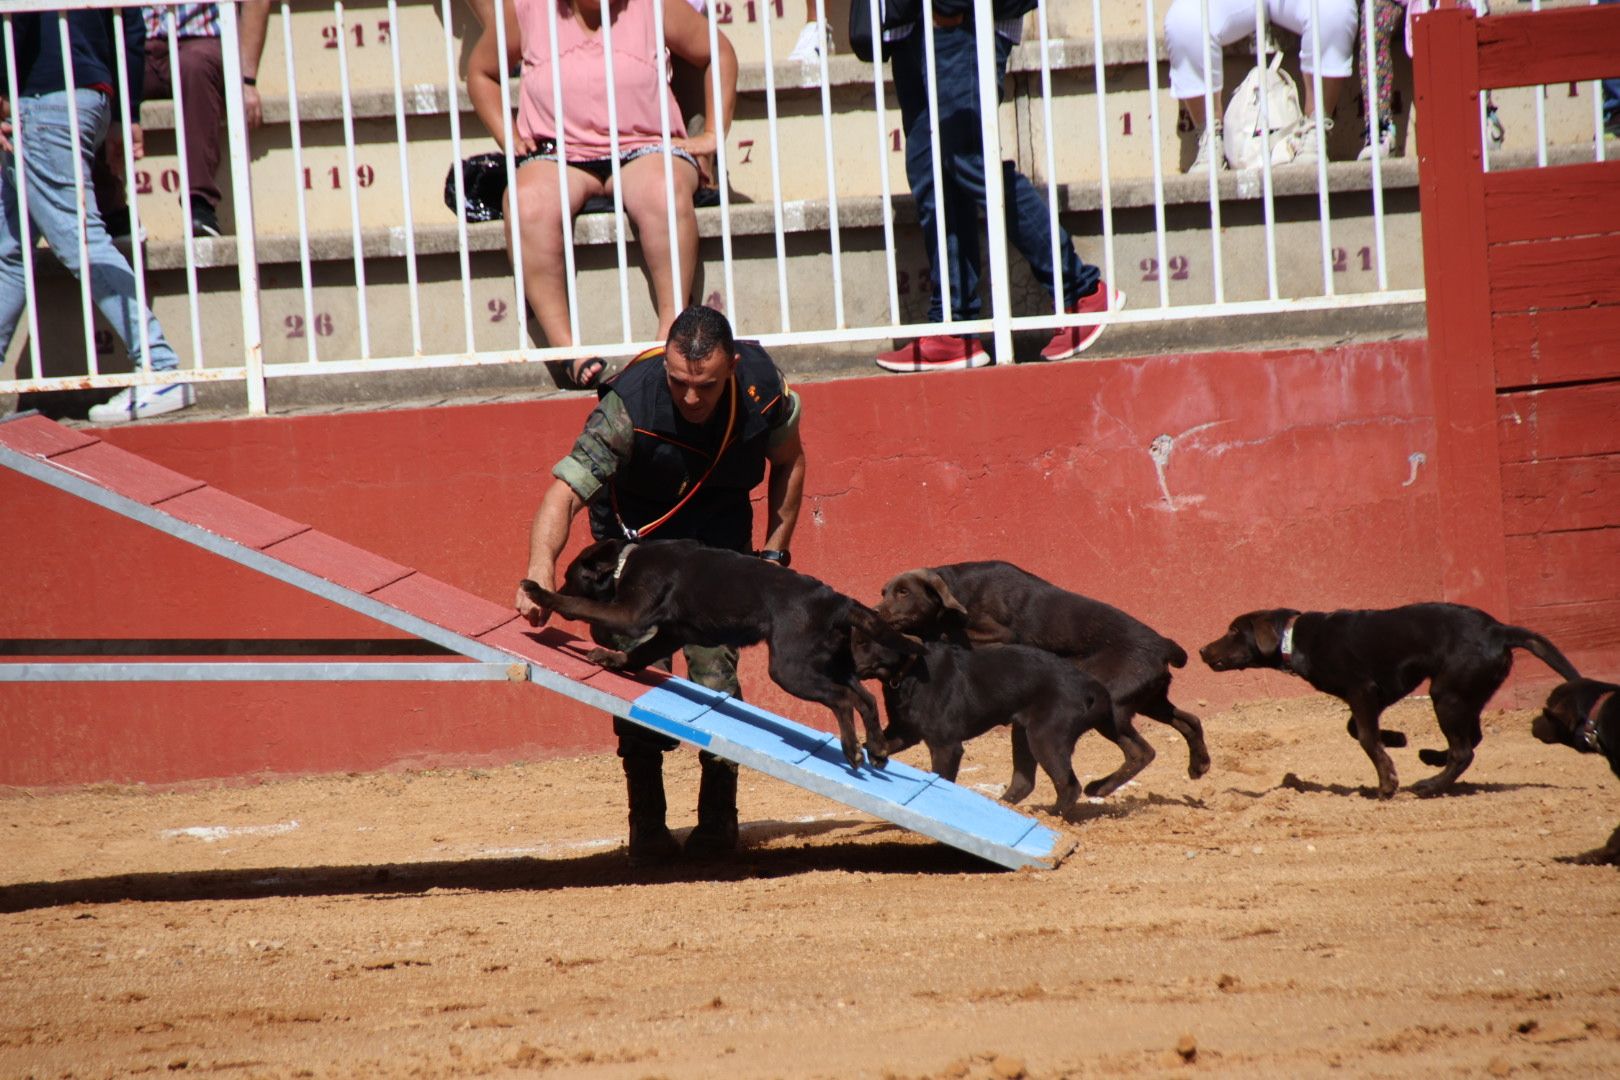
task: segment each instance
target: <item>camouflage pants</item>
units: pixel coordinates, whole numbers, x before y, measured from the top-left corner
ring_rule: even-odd
[[[740,698],[741,690],[737,675],[738,649],[729,646],[713,647],[689,646],[683,650],[688,669],[688,678],[699,685]],[[620,757],[659,753],[674,749],[679,745],[677,740],[655,732],[615,715],[612,728],[619,741],[618,753]],[[671,658],[666,658],[653,666],[662,670],[670,670]]]

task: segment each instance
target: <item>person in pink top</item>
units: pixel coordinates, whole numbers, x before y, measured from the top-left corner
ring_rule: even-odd
[[[668,52],[703,72],[706,117],[723,117],[698,136],[689,136],[669,86],[669,63],[657,54],[654,0],[611,0],[611,27],[620,178],[624,208],[634,226],[652,282],[661,340],[688,301],[697,259],[698,229],[692,200],[701,179],[698,158],[715,152],[717,132],[727,129],[734,109],[737,67],[734,50],[722,35],[717,56],[710,55],[707,21],[683,0],[664,0],[663,27]],[[506,0],[507,57],[499,56],[493,19],[486,27],[468,60],[468,93],[480,118],[503,147],[506,128],[500,102],[500,76],[521,60],[520,101],[514,136],[524,279],[528,301],[550,346],[571,345],[555,144],[558,128],[553,92],[551,28],[545,0]],[[568,169],[569,223],[588,198],[612,195],[614,182],[601,0],[554,0],[562,91],[562,131]],[[668,104],[681,281],[671,282],[660,94]],[[723,101],[717,110],[709,65],[719,62]],[[509,251],[513,216],[510,190],[505,201]],[[596,360],[597,372],[575,371],[579,382],[588,384],[601,368]]]

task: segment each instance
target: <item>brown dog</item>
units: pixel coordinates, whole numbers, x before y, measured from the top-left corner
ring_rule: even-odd
[[[1379,730],[1381,713],[1428,678],[1435,714],[1448,743],[1446,751],[1421,750],[1418,757],[1426,764],[1444,766],[1440,773],[1411,785],[1420,797],[1444,793],[1470,764],[1481,738],[1480,713],[1512,669],[1512,648],[1527,649],[1567,679],[1580,677],[1573,666],[1549,640],[1531,631],[1502,623],[1477,608],[1445,603],[1421,603],[1385,610],[1349,610],[1304,613],[1290,609],[1259,610],[1236,617],[1224,635],[1200,649],[1201,658],[1215,671],[1268,667],[1298,675],[1316,689],[1344,700],[1351,708],[1350,730],[1377,769],[1380,796],[1389,798],[1398,787],[1396,771],[1383,746],[1405,746],[1404,735]]]
[[[1174,727],[1188,741],[1190,776],[1196,779],[1208,771],[1210,760],[1199,718],[1174,706],[1168,698],[1172,667],[1183,667],[1188,657],[1180,646],[1116,607],[1062,589],[1008,562],[986,561],[953,564],[904,572],[885,584],[878,612],[894,627],[933,640],[945,640],[974,647],[989,644],[1019,644],[1042,649],[1073,661],[1080,669],[1102,683],[1113,700],[1115,726],[1126,761],[1118,771],[1086,786],[1085,794],[1096,797],[1113,791],[1152,761],[1156,753],[1136,731],[1131,720],[1137,712]]]
[[[705,546],[690,540],[655,540],[629,544],[621,540],[601,540],[586,547],[567,568],[563,590],[555,593],[526,578],[520,586],[533,602],[562,616],[591,623],[592,630],[639,642],[627,652],[605,647],[592,650],[587,658],[608,668],[639,669],[686,645],[743,647],[765,641],[769,648],[769,675],[789,694],[827,706],[835,714],[845,757],[857,769],[862,759],[852,717],[859,712],[867,731],[866,754],[876,767],[888,757],[874,699],[855,675],[850,643],[852,626],[889,641],[904,642],[875,612],[815,579],[747,555]]]
[[[1023,646],[999,645],[970,649],[942,642],[916,643],[908,650],[870,639],[857,627],[852,636],[852,650],[859,676],[882,680],[889,753],[897,753],[921,741],[929,747],[932,770],[946,780],[956,780],[965,741],[1004,723],[1013,726],[1013,777],[1001,798],[1010,805],[1020,802],[1034,789],[1036,764],[1046,772],[1058,794],[1054,811],[1061,814],[1076,804],[1082,789],[1071,763],[1078,737],[1093,727],[1118,744],[1109,696],[1103,685],[1053,653]]]
[[[1545,743],[1567,745],[1583,753],[1598,753],[1604,755],[1616,776],[1620,778],[1620,685],[1588,679],[1577,679],[1560,684],[1551,691],[1542,712],[1532,721],[1532,734]],[[1603,847],[1576,857],[1569,861],[1585,863],[1612,863],[1620,865],[1620,826]]]

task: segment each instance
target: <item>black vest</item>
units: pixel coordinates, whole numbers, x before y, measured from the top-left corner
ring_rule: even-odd
[[[767,442],[772,420],[789,406],[781,373],[757,342],[738,341],[739,360],[733,380],[708,421],[698,426],[683,419],[677,412],[667,384],[661,351],[644,356],[617,375],[603,392],[620,396],[635,430],[630,457],[590,506],[592,534],[598,539],[623,538],[622,525],[639,530],[667,514],[701,481],[701,486],[673,516],[647,534],[649,539],[694,539],[711,546],[746,552],[753,546],[750,492],[764,480]],[[711,472],[710,467],[726,433],[734,394],[739,395],[731,438]]]

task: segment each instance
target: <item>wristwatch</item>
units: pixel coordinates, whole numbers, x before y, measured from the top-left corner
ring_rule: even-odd
[[[791,565],[791,555],[789,551],[781,549],[758,549],[753,554],[758,558],[775,563],[785,568]]]

